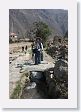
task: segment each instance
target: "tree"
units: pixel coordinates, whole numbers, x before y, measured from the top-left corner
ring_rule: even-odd
[[[42,39],[44,46],[46,44],[47,38],[51,33],[51,32],[47,24],[40,21],[38,22],[33,23],[34,27],[34,29],[32,30],[35,36],[36,37],[40,37]]]

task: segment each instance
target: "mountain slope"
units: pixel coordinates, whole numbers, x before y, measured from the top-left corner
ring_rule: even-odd
[[[52,36],[50,37],[54,37],[54,35],[57,35],[64,36],[66,32],[68,29],[68,12],[67,10],[53,9],[10,9],[9,12],[9,32],[12,32],[12,22],[13,24],[13,32],[17,33],[18,34],[22,37],[26,34],[25,33],[31,29],[32,29],[33,23],[37,21],[42,21],[49,25],[49,26],[52,31]]]

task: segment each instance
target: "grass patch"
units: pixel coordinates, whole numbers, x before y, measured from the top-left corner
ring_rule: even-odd
[[[13,94],[11,95],[11,99],[19,99],[19,98],[21,91],[21,85],[20,80],[17,84],[16,88],[14,90]]]
[[[16,84],[16,87],[13,92],[10,98],[13,99],[20,99],[22,94],[23,89],[25,85],[25,83],[28,79],[28,74],[30,73],[26,73],[22,74],[22,75],[20,79]]]

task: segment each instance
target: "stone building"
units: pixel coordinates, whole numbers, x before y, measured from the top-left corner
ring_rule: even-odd
[[[11,42],[16,42],[18,39],[18,35],[15,33],[10,33],[9,38],[13,41]]]

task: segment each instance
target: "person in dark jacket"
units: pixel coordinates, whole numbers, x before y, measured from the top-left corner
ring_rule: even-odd
[[[40,38],[37,38],[35,44],[35,50],[34,48],[35,56],[35,65],[42,63],[41,62],[41,49],[40,42]]]
[[[32,59],[34,63],[35,60],[35,42],[33,40],[33,43],[31,45],[32,55]]]
[[[24,46],[22,46],[22,52],[24,52]]]
[[[26,44],[25,50],[27,51],[27,46]]]

